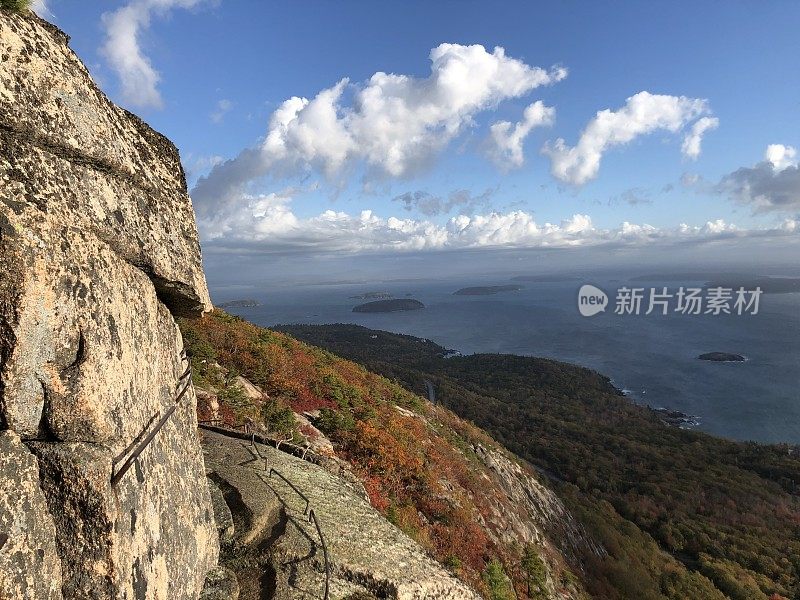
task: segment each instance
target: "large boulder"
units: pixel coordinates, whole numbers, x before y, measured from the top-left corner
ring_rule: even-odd
[[[174,404],[178,380],[186,367],[175,316],[201,313],[210,308],[194,218],[177,149],[136,117],[112,104],[94,84],[62,32],[33,15],[0,11],[0,400],[0,429],[14,432],[28,446],[1,457],[7,464],[38,465],[38,488],[28,494],[44,501],[52,518],[42,518],[43,529],[50,523],[57,560],[49,560],[64,598],[197,598],[207,571],[217,563],[218,541],[196,428],[195,395],[190,386],[170,418],[115,486],[110,481],[138,442]],[[0,472],[0,490],[13,483],[13,467]],[[36,587],[10,597],[50,598]],[[32,538],[26,551],[36,554],[45,542]],[[0,548],[0,583],[8,577]]]

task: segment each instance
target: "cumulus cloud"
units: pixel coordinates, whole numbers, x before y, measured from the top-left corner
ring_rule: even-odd
[[[227,99],[222,99],[218,101],[214,111],[210,115],[210,119],[213,123],[218,124],[222,123],[224,117],[233,107],[233,102]]]
[[[798,165],[797,158],[797,152],[794,147],[781,144],[772,144],[767,147],[765,154],[765,160],[771,164],[774,171],[779,172],[791,167],[795,167]]]
[[[627,99],[625,106],[615,112],[609,109],[599,111],[582,132],[577,144],[570,148],[561,137],[553,143],[546,143],[541,152],[551,159],[551,171],[554,177],[575,185],[581,185],[597,176],[603,154],[612,147],[626,144],[640,136],[662,129],[675,134],[693,120],[710,112],[707,101],[682,96],[658,95],[643,91]]]
[[[623,222],[616,227],[604,228],[595,225],[588,214],[576,214],[557,223],[539,222],[531,213],[521,210],[502,212],[491,211],[472,215],[458,214],[439,224],[425,218],[383,217],[368,209],[356,213],[328,210],[311,217],[300,217],[292,208],[293,189],[280,193],[244,197],[239,207],[229,207],[210,218],[198,221],[206,253],[289,254],[382,253],[417,251],[437,251],[461,249],[520,249],[619,246],[639,246],[655,244],[702,243],[741,238],[780,238],[800,243],[800,228],[796,219],[787,219],[773,228],[743,230],[719,218],[699,225],[682,224],[673,228],[660,228],[644,223]]]
[[[719,120],[714,117],[702,117],[695,122],[685,136],[683,142],[681,149],[682,153],[687,157],[694,160],[698,158],[701,152],[701,144],[703,136],[706,132],[717,128],[719,124]]]
[[[102,24],[105,31],[105,41],[99,50],[120,79],[122,97],[127,103],[139,107],[162,108],[163,102],[158,87],[160,76],[142,49],[140,43],[140,34],[150,26],[151,15],[163,16],[175,8],[192,8],[210,0],[133,0],[127,4],[113,11],[104,13],[101,18]]]
[[[515,124],[507,121],[500,121],[493,124],[490,128],[488,155],[502,170],[521,167],[524,163],[523,142],[535,127],[551,126],[555,121],[556,108],[545,106],[542,101],[536,101],[528,106],[523,113],[523,119]]]
[[[435,216],[449,213],[457,206],[460,212],[468,214],[475,211],[479,207],[488,207],[496,190],[491,188],[478,195],[474,195],[468,190],[457,190],[452,192],[445,198],[441,196],[436,196],[422,190],[404,193],[393,198],[393,201],[401,203],[407,211],[416,211],[426,216]]]
[[[783,230],[789,233],[800,232],[800,218],[788,218],[783,220],[779,227]]]
[[[763,160],[752,167],[743,167],[723,177],[716,188],[718,192],[726,194],[737,202],[751,206],[755,212],[777,211],[788,212],[800,211],[800,165],[797,159],[797,152],[795,148],[779,144],[768,145]]]
[[[277,178],[318,171],[330,179],[360,164],[373,178],[410,176],[430,166],[432,160],[462,131],[473,124],[477,113],[496,107],[502,101],[523,96],[535,88],[561,81],[568,74],[564,67],[543,69],[510,57],[499,46],[490,52],[480,45],[469,46],[444,43],[430,51],[431,71],[427,78],[416,78],[408,75],[377,72],[363,83],[353,84],[346,78],[310,99],[293,97],[283,102],[271,117],[263,141],[258,147],[245,149],[238,156],[215,168],[192,192],[200,211],[206,205],[234,201],[252,180],[268,175]]]

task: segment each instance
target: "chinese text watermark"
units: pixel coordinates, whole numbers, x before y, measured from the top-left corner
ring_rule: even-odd
[[[647,288],[622,286],[616,290],[613,312],[618,315],[642,315],[676,313],[686,315],[722,315],[758,315],[760,298],[762,291],[759,286],[754,289],[718,287],[679,287],[675,290],[664,287]],[[581,287],[578,293],[578,310],[584,316],[592,316],[610,308],[610,299],[604,291],[592,285],[586,284]]]

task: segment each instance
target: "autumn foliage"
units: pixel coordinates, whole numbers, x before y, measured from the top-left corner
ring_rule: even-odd
[[[373,506],[459,576],[491,598],[486,570],[502,568],[514,578],[518,598],[527,599],[525,579],[517,567],[522,558],[520,546],[494,542],[483,525],[494,493],[486,487],[488,478],[477,475],[481,467],[470,455],[473,443],[493,444],[485,434],[441,407],[435,407],[396,383],[319,348],[307,345],[286,335],[264,329],[217,310],[203,319],[181,321],[181,326],[198,378],[202,379],[214,362],[242,375],[262,389],[271,398],[279,399],[297,412],[320,410],[317,424],[335,444],[337,455],[347,460],[362,481]]]

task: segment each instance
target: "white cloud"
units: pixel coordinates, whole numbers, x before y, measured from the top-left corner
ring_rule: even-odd
[[[657,95],[643,91],[627,99],[625,106],[617,111],[607,109],[599,111],[582,132],[578,142],[574,147],[569,147],[561,137],[553,143],[546,143],[541,152],[550,157],[552,176],[575,185],[581,185],[597,176],[603,154],[612,147],[628,143],[637,137],[661,129],[676,133],[694,119],[709,112],[707,100],[665,95]]]
[[[796,231],[800,231],[800,219],[786,218],[788,219],[784,219],[780,225],[780,228],[785,231],[791,233]]]
[[[797,152],[794,147],[781,144],[772,144],[767,147],[765,154],[765,160],[771,164],[774,171],[779,172],[791,167],[798,167]]]
[[[300,174],[313,170],[332,178],[357,165],[364,165],[371,177],[406,177],[429,167],[432,161],[458,134],[471,125],[479,112],[491,109],[506,99],[520,97],[538,87],[559,81],[568,75],[563,66],[546,70],[507,56],[502,47],[489,52],[481,45],[442,44],[430,51],[431,73],[425,78],[377,72],[362,84],[351,84],[347,78],[320,92],[312,99],[294,97],[287,100],[273,113],[263,143],[258,147],[244,150],[237,157],[214,169],[208,178],[200,181],[192,194],[200,206],[235,200],[250,181],[268,174],[276,178]]]
[[[113,11],[104,13],[101,18],[105,33],[105,41],[99,50],[120,79],[122,96],[126,102],[139,107],[162,108],[163,102],[157,87],[161,77],[140,47],[140,34],[149,27],[152,14],[163,16],[174,8],[192,8],[209,0],[133,0],[127,4]]]
[[[712,117],[702,117],[695,122],[685,136],[681,149],[682,153],[687,157],[694,160],[698,158],[701,152],[701,146],[702,138],[705,133],[718,127],[719,123],[719,119]]]
[[[714,234],[718,233],[731,232],[737,231],[738,228],[734,225],[726,222],[722,219],[718,219],[706,222],[702,229],[706,233]]]
[[[520,167],[524,164],[523,141],[535,127],[550,126],[555,122],[555,108],[546,106],[540,100],[528,105],[523,114],[523,119],[515,124],[507,121],[499,121],[490,126],[489,147],[488,153],[490,157],[500,168],[505,170]]]
[[[619,226],[607,229],[596,226],[588,215],[576,214],[556,224],[538,222],[531,213],[519,210],[471,215],[459,214],[440,224],[424,218],[383,217],[368,209],[354,214],[341,211],[327,210],[311,217],[300,217],[292,209],[293,189],[281,193],[245,197],[239,207],[230,206],[207,219],[200,218],[198,222],[206,253],[229,252],[253,254],[316,254],[433,251],[464,249],[517,249],[616,246],[640,246],[654,244],[700,243],[749,237],[787,237],[800,243],[797,220],[787,219],[773,228],[742,230],[720,218],[700,225],[682,224],[675,228],[660,228],[644,223],[623,222]]]
[[[210,114],[210,120],[215,124],[219,124],[223,122],[224,117],[234,106],[233,102],[228,99],[222,99],[217,102],[215,110]]]
[[[716,187],[716,191],[727,195],[735,201],[752,206],[754,212],[778,211],[787,212],[800,211],[800,164],[797,159],[797,152],[794,147],[781,144],[774,144],[767,147],[763,160],[751,167],[743,167],[723,177]]]

